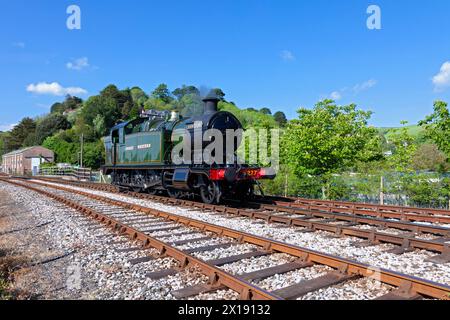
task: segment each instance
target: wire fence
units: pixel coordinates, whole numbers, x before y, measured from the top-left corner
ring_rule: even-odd
[[[314,199],[325,199],[329,200],[361,202],[375,204],[381,204],[432,208],[449,209],[450,202],[450,175],[431,172],[419,172],[407,173],[386,172],[368,175],[353,173],[334,175],[325,180],[313,176],[296,177],[291,174],[282,172],[274,181],[264,182],[264,188],[267,194],[283,196],[290,196]]]

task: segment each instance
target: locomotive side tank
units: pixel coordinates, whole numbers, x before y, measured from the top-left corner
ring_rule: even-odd
[[[204,111],[202,115],[183,119],[173,112],[170,118],[168,112],[154,111],[148,111],[139,118],[119,124],[112,128],[109,136],[104,138],[106,154],[105,165],[103,169],[104,174],[111,175],[113,184],[136,191],[152,193],[167,192],[171,197],[200,196],[204,203],[219,203],[223,197],[246,198],[253,196],[254,186],[259,179],[273,178],[274,174],[267,174],[263,168],[239,164],[237,160],[236,151],[240,143],[239,139],[233,137],[233,150],[222,150],[223,158],[217,158],[213,163],[202,158],[204,148],[211,142],[203,141],[203,135],[208,129],[213,129],[222,135],[223,149],[227,146],[227,130],[240,130],[242,126],[238,119],[231,113],[217,110],[219,100],[212,91],[204,100]],[[180,143],[185,147],[186,139],[190,139],[188,152],[192,153],[186,162],[186,148],[183,149],[183,162],[177,162],[172,159],[172,152]]]

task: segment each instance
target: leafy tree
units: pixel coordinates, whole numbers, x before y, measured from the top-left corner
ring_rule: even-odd
[[[65,101],[63,102],[64,106],[65,106],[64,111],[70,110],[74,110],[82,106],[83,101],[82,99],[75,96],[67,95]]]
[[[267,115],[271,115],[272,113],[270,109],[268,108],[263,108],[258,112],[260,112]]]
[[[82,112],[82,117],[84,121],[84,124],[92,127],[94,119],[99,115],[104,116],[105,126],[108,128],[110,128],[116,124],[121,118],[121,109],[117,101],[112,97],[108,95],[101,95],[99,96],[93,96],[88,99],[85,103]]]
[[[36,127],[36,123],[33,119],[26,117],[19,122],[19,124],[14,127],[11,131],[9,138],[5,142],[5,148],[8,152],[19,149],[24,146],[24,142],[27,137],[31,134],[35,134]]]
[[[178,100],[180,100],[186,95],[195,95],[200,96],[200,92],[198,88],[194,86],[188,86],[184,85],[180,88],[175,89],[172,93]]]
[[[55,161],[61,163],[74,163],[77,161],[78,153],[78,144],[66,141],[62,135],[56,135],[46,138],[42,145],[50,150],[54,151],[55,155]]]
[[[53,113],[43,118],[38,124],[36,128],[36,132],[35,139],[36,144],[40,144],[48,137],[60,130],[65,130],[70,128],[70,124],[65,117],[57,113]]]
[[[131,96],[133,103],[141,107],[143,107],[145,102],[148,100],[148,97],[142,89],[138,87],[133,87],[130,91]]]
[[[376,129],[369,127],[367,123],[372,113],[356,109],[356,105],[338,106],[331,100],[320,101],[312,110],[302,108],[298,110],[299,118],[290,122],[287,127],[281,140],[281,153],[283,161],[291,165],[295,174],[299,176],[307,174],[315,176],[325,175],[340,171],[353,165],[358,161],[368,162],[382,157]]]
[[[3,154],[7,153],[6,144],[5,140],[9,139],[9,133],[7,132],[0,132],[0,158]]]
[[[98,140],[98,141],[90,143],[86,143],[84,146],[83,151],[83,166],[89,168],[96,169],[100,168],[100,167],[104,161],[105,155],[105,151],[102,140]]]
[[[419,122],[419,125],[425,128],[425,136],[430,139],[450,158],[450,113],[446,103],[442,101],[436,101],[434,104],[434,111],[431,115],[427,116],[424,120]]]
[[[65,105],[63,103],[57,102],[52,105],[50,111],[52,113],[56,113],[63,114],[63,113],[65,110]]]
[[[426,170],[444,173],[449,169],[449,165],[447,161],[447,156],[441,151],[438,148],[435,144],[426,143],[419,146],[413,155],[412,162],[412,167],[416,170]]]
[[[225,94],[220,88],[216,88],[212,89],[212,90],[218,98],[218,99],[223,100],[224,100]]]
[[[123,120],[124,119],[128,119],[132,118],[132,114],[135,114],[137,109],[138,111],[139,109],[139,107],[132,101],[127,101],[124,105],[121,111]]]
[[[98,114],[94,120],[93,123],[95,132],[96,132],[98,136],[104,136],[106,133],[107,128],[106,127],[105,123],[105,119],[103,115]]]
[[[153,97],[162,101],[165,103],[170,103],[172,100],[170,93],[166,84],[160,84],[152,93],[152,95]]]
[[[287,119],[285,114],[283,112],[279,111],[275,113],[274,116],[275,121],[279,124],[280,127],[284,127],[287,123]]]
[[[398,129],[394,130],[393,134],[389,138],[389,142],[393,147],[393,153],[388,159],[388,163],[391,167],[393,169],[398,172],[407,172],[412,170],[412,166],[413,156],[415,154],[417,147],[414,143],[414,138],[410,134],[406,126],[408,122],[402,121],[403,128]]]

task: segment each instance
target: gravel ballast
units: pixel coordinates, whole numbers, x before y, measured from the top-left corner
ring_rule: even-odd
[[[400,255],[384,252],[396,247],[390,244],[382,244],[374,246],[358,248],[351,243],[363,241],[361,239],[350,237],[335,238],[330,233],[319,231],[308,233],[297,232],[303,228],[294,227],[284,228],[277,228],[275,224],[269,224],[243,217],[237,217],[230,215],[221,215],[212,212],[196,210],[168,205],[112,193],[53,183],[47,183],[51,185],[58,185],[68,188],[102,196],[159,210],[207,222],[256,235],[274,239],[309,249],[352,259],[368,264],[376,268],[382,268],[445,284],[450,286],[450,264],[435,264],[424,260],[437,254],[424,250],[418,250]]]

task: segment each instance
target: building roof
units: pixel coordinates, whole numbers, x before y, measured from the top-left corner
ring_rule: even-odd
[[[42,148],[46,149],[50,151],[52,151],[48,149],[40,146],[33,146],[31,147],[24,148],[17,150],[13,151],[3,155],[4,156],[8,156],[20,154],[31,149],[39,147]]]

